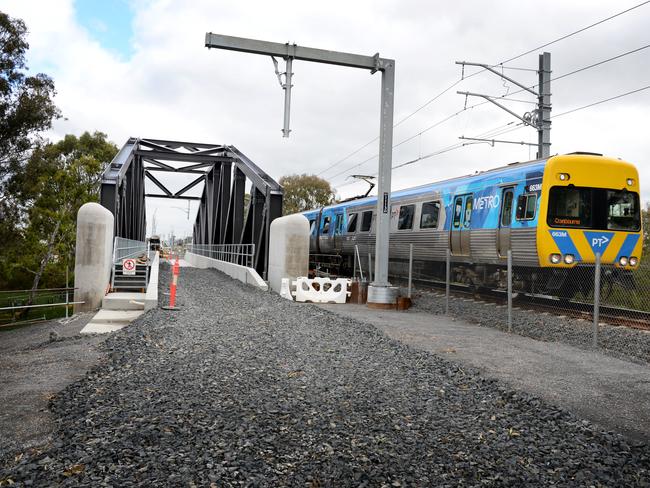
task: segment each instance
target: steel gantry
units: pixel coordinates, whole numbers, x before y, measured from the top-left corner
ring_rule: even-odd
[[[395,60],[381,57],[377,54],[370,56],[299,46],[295,44],[273,42],[229,36],[207,32],[205,38],[205,46],[210,49],[214,48],[269,56],[273,59],[276,73],[285,92],[284,124],[282,132],[284,137],[289,137],[290,132],[289,123],[291,97],[293,60],[306,61],[368,70],[371,73],[381,72],[380,128],[379,143],[378,187],[375,256],[375,277],[368,289],[368,306],[385,306],[395,302],[397,289],[391,286],[388,278],[391,176],[392,166],[392,152],[395,72]],[[285,59],[286,64],[285,81],[282,81],[275,56]]]
[[[112,212],[115,218],[115,236],[144,241],[146,232],[145,197],[200,201],[193,231],[193,244],[255,244],[254,267],[264,278],[268,269],[268,242],[270,223],[282,214],[282,189],[280,185],[237,149],[233,146],[147,139],[129,138],[102,175],[100,203]],[[154,175],[158,173],[174,173],[193,177],[183,188],[173,192]],[[157,193],[145,192],[145,180],[149,181],[156,187]],[[188,191],[199,186],[203,187],[200,197],[187,194]],[[251,188],[247,210],[245,197],[247,188]]]

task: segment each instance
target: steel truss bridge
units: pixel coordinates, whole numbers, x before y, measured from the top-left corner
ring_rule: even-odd
[[[146,235],[145,197],[173,199],[196,200],[200,202],[193,232],[193,243],[202,245],[223,244],[255,244],[254,267],[265,279],[268,271],[268,243],[270,223],[282,214],[282,189],[280,185],[237,149],[232,146],[148,139],[129,138],[102,175],[100,201],[103,206],[111,211],[115,218],[115,236],[143,241]],[[173,192],[155,176],[164,173],[183,174],[190,181],[179,190]],[[201,197],[188,195],[190,190],[203,185]],[[245,194],[248,187],[250,198],[246,206]],[[147,188],[156,190],[156,194],[147,192]]]

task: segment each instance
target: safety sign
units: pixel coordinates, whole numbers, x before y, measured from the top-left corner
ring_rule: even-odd
[[[135,275],[136,273],[136,263],[135,259],[128,258],[130,259],[123,259],[122,263],[123,275]]]

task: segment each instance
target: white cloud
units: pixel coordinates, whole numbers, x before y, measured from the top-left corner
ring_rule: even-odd
[[[57,102],[69,120],[56,123],[53,137],[90,130],[103,130],[120,146],[130,136],[234,144],[276,178],[291,172],[319,172],[378,135],[379,77],[360,70],[295,62],[291,139],[281,139],[283,94],[267,57],[206,49],[203,45],[206,31],[373,55],[375,51],[397,60],[395,121],[401,119],[461,76],[456,60],[497,63],[634,4],[553,0],[545,3],[543,19],[538,4],[503,0],[489,3],[474,1],[447,3],[407,0],[306,2],[294,0],[280,4],[263,1],[133,1],[133,55],[126,61],[104,48],[76,23],[72,1],[5,0],[2,10],[25,20],[30,30],[30,65],[45,67],[57,84]],[[649,143],[643,128],[650,92],[644,92],[552,121],[553,152],[596,151],[630,160],[640,168],[642,184],[650,180]],[[645,44],[650,6],[641,8],[547,48],[551,52],[554,77]],[[649,49],[553,83],[554,114],[649,84],[650,78]],[[428,159],[393,173],[393,188],[400,188],[535,156],[526,146],[480,144]],[[488,103],[465,113],[395,149],[395,164],[458,142],[458,135],[472,136],[515,120]],[[464,100],[454,89],[395,129],[394,140],[398,143],[464,107]],[[506,89],[498,77],[482,73],[459,85],[458,89],[501,95]],[[173,227],[177,233],[189,232],[191,225],[180,210],[158,211],[158,229],[166,233]],[[377,153],[373,144],[323,175],[329,177]],[[332,179],[344,197],[361,192],[365,185],[344,186],[344,175]],[[537,139],[533,129],[522,129],[502,137],[530,141]],[[536,68],[537,52],[511,62],[513,66]],[[527,83],[535,83],[535,73],[514,70],[508,74]],[[376,172],[376,159],[354,170],[358,173]],[[155,201],[148,208],[178,206],[185,204]],[[531,108],[526,104],[513,104],[519,113]]]

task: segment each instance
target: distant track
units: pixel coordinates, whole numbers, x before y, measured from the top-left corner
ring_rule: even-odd
[[[538,310],[558,315],[564,315],[587,320],[593,320],[593,305],[588,303],[575,301],[563,301],[558,298],[544,295],[534,295],[527,293],[515,293],[513,297],[513,306],[533,310]],[[601,305],[599,309],[599,320],[611,325],[624,326],[636,329],[650,331],[650,312],[606,305]],[[485,301],[489,301],[503,305],[508,302],[505,290],[494,289],[490,290],[472,290],[468,285],[456,284],[450,284],[450,293],[456,296],[460,295],[468,296]],[[429,288],[438,290],[445,289],[445,283],[433,280],[414,280],[413,282],[424,288]]]

